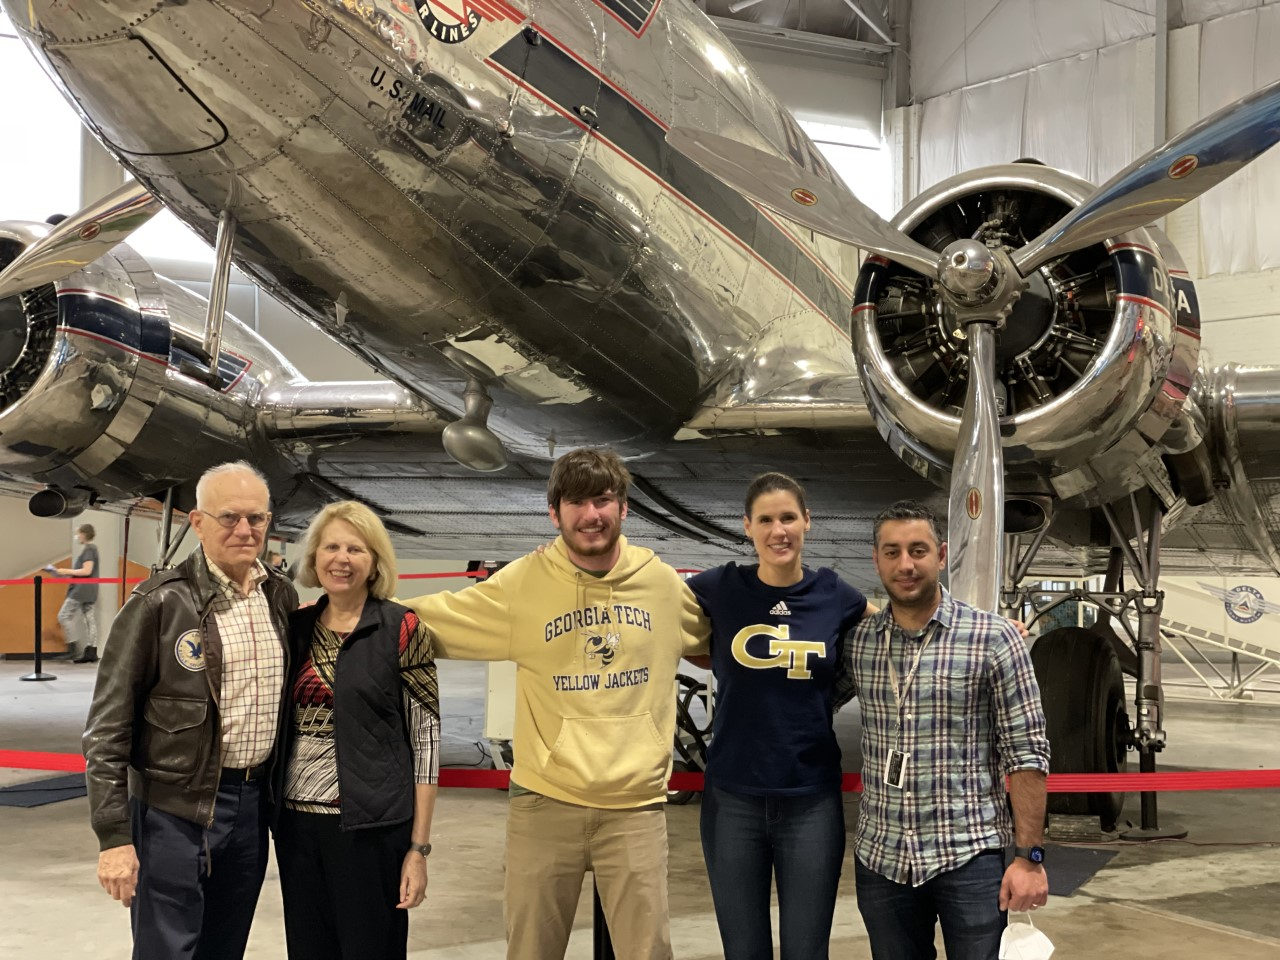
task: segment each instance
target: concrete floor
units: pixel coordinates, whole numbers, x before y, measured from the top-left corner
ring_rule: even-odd
[[[1280,956],[1280,791],[1161,794],[1161,817],[1190,828],[1189,841],[1118,845],[1119,854],[1072,897],[1052,897],[1035,919],[1065,957],[1151,956],[1174,960],[1226,957],[1250,960]],[[95,879],[96,843],[88,824],[87,802],[82,799],[31,809],[0,807],[0,957],[126,959],[130,949],[127,914],[101,891]],[[503,956],[501,891],[505,792],[450,789],[438,801],[428,901],[411,915],[410,956],[422,960],[486,960]],[[1178,769],[1247,769],[1280,767],[1280,708],[1271,705],[1174,702],[1168,708],[1169,745],[1161,766]],[[51,664],[57,682],[19,683],[30,663],[0,662],[0,749],[76,752],[96,669],[93,665]],[[672,931],[676,957],[689,960],[721,956],[698,840],[698,803],[668,808]],[[481,664],[441,663],[445,764],[462,767],[479,762],[485,674]],[[284,956],[280,898],[273,864],[263,890],[248,954],[252,959]],[[852,871],[847,869],[838,904],[831,956],[854,960],[871,956],[853,896]],[[568,956],[580,960],[591,957],[590,905],[585,890]],[[849,768],[856,762],[857,719],[847,710],[836,723]],[[33,771],[0,770],[0,786],[52,775]],[[856,797],[848,795],[847,823],[856,821]],[[1125,815],[1137,818],[1137,798],[1131,798]]]

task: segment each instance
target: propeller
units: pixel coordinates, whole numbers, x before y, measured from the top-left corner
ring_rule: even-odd
[[[855,197],[839,179],[811,172],[791,161],[716,134],[684,127],[672,127],[665,138],[673,148],[746,197],[783,216],[824,235],[879,254],[931,278],[938,278],[939,254],[895,228]]]
[[[131,181],[55,226],[46,236],[27,247],[0,274],[0,300],[40,285],[58,281],[100,258],[152,218],[162,207],[146,188],[135,181]]]
[[[1217,185],[1280,141],[1280,81],[1274,82],[1216,112],[1126,167],[1039,236],[1013,253],[1011,260],[1024,277],[1049,260],[1156,221]]]
[[[995,390],[995,336],[1027,283],[1022,279],[1052,259],[1153,222],[1204,193],[1280,141],[1280,84],[1279,80],[1214,113],[1122,170],[1038,237],[1011,253],[970,240],[955,241],[938,255],[886,222],[863,204],[819,162],[816,174],[786,159],[713,134],[676,127],[666,135],[671,146],[750,199],[813,231],[876,253],[938,282],[939,291],[966,338],[970,370],[966,399],[951,477],[948,532],[952,563],[951,586],[953,595],[984,610],[997,610],[1003,554],[1003,464]]]
[[[814,231],[879,254],[939,282],[940,291],[967,339],[971,371],[961,431],[951,475],[948,535],[952,559],[949,589],[956,598],[984,610],[997,610],[1003,549],[1003,465],[995,391],[995,334],[1026,285],[1004,251],[993,251],[975,240],[957,240],[939,253],[905,235],[859,201],[840,180],[809,171],[787,160],[714,134],[677,127],[667,133],[668,144],[748,198]]]

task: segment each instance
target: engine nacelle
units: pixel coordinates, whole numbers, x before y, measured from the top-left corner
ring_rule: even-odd
[[[203,301],[172,283],[157,277],[145,261],[123,244],[107,256],[55,284],[46,284],[0,302],[0,474],[49,486],[32,500],[32,510],[46,516],[70,516],[90,502],[129,498],[162,491],[191,477],[208,465],[245,456],[255,417],[251,402],[264,384],[299,375],[276,358],[244,349],[247,332],[229,317],[220,367],[221,381],[216,388],[179,372],[178,366],[198,352]],[[48,230],[43,224],[0,223],[0,266]]]
[[[1197,406],[1186,401],[1195,381],[1200,339],[1196,295],[1172,248],[1156,231],[1138,230],[1050,262],[1026,278],[1029,284],[998,334],[996,380],[1009,496],[1048,497],[1070,507],[1094,507],[1147,485],[1172,502],[1180,487],[1180,458],[1204,440]],[[873,255],[862,268],[855,298],[853,332],[862,384],[881,433],[904,461],[923,476],[945,486],[951,470],[969,376],[965,338],[931,280]],[[1066,173],[1032,164],[1010,164],[973,171],[937,184],[903,209],[893,224],[939,252],[954,239],[969,239],[1016,248],[1036,236],[1091,193],[1092,185]]]

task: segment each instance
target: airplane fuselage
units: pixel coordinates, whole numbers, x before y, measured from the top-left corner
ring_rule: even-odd
[[[706,19],[688,4],[603,1],[585,5],[421,2],[199,2],[171,5],[110,0],[73,11],[60,4],[34,4],[39,29],[32,32],[25,5],[11,10],[15,22],[80,103],[85,118],[113,152],[191,226],[211,240],[218,213],[228,203],[238,215],[237,264],[320,327],[392,377],[446,411],[460,413],[467,370],[485,375],[496,403],[489,424],[514,453],[542,457],[569,446],[608,443],[636,456],[671,441],[697,408],[714,396],[746,403],[786,385],[854,379],[848,320],[855,252],[767,215],[665,145],[670,125],[696,126],[814,159],[817,150]]]

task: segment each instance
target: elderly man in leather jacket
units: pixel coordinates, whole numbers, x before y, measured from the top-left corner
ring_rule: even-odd
[[[275,749],[287,698],[281,696],[288,673],[287,616],[297,605],[297,593],[287,579],[259,561],[270,516],[267,483],[253,466],[240,462],[215,466],[201,477],[190,519],[201,545],[178,567],[155,574],[135,590],[113,624],[102,660],[84,739],[92,824],[100,843],[98,879],[111,896],[131,908],[135,958],[241,959],[267,864],[267,807],[283,773]]]

